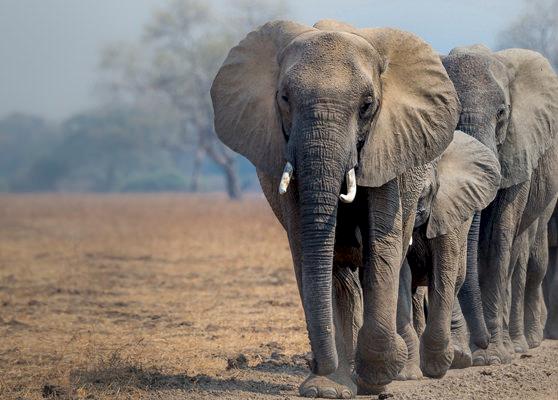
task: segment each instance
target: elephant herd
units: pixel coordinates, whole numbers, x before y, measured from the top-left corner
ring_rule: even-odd
[[[299,387],[302,397],[351,398],[358,394],[379,393],[390,381],[444,376],[448,369],[510,362],[513,354],[539,345],[544,337],[558,339],[558,215],[555,211],[558,187],[558,78],[547,60],[538,53],[518,48],[494,52],[481,45],[457,48],[440,57],[426,42],[411,33],[389,28],[360,29],[328,19],[311,27],[288,21],[270,21],[252,32],[229,52],[211,88],[217,136],[228,146],[254,163],[265,197],[287,233],[313,356],[310,376]]]

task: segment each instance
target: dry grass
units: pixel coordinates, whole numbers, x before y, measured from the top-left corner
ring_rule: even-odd
[[[307,373],[304,355],[308,347],[302,312],[292,270],[286,236],[263,199],[256,196],[234,204],[221,197],[197,197],[176,195],[110,196],[57,195],[25,196],[0,196],[0,399],[38,399],[43,397],[77,399],[288,399],[295,396],[297,387]],[[437,399],[472,398],[531,398],[550,399],[558,388],[558,343],[547,343],[530,358],[518,360],[519,364],[496,368],[493,375],[480,374],[478,369],[453,372],[444,380],[395,384],[389,387],[397,398]]]
[[[0,398],[16,397],[39,398],[45,385],[53,385],[50,389],[85,397],[91,393],[98,399],[138,397],[152,388],[189,391],[196,385],[197,376],[215,376],[227,368],[227,360],[240,352],[246,355],[251,366],[261,363],[279,346],[289,349],[281,352],[289,356],[306,351],[307,342],[285,235],[266,204],[259,197],[232,204],[223,198],[175,196],[5,196],[0,198],[0,392]]]

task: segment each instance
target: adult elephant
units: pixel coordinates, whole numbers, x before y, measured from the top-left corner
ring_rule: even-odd
[[[549,222],[548,227],[549,264],[543,283],[545,305],[546,303],[547,317],[544,332],[544,338],[558,340],[558,206],[554,212]]]
[[[398,304],[398,330],[407,344],[409,357],[405,367],[397,378],[402,380],[419,378],[422,372],[429,377],[441,378],[452,364],[455,352],[462,357],[468,347],[468,339],[466,330],[452,336],[451,323],[455,297],[465,277],[467,253],[467,237],[475,212],[482,210],[493,200],[500,183],[500,166],[497,158],[488,148],[472,137],[460,131],[456,131],[452,142],[441,157],[427,166],[429,173],[418,204],[412,245],[409,249],[407,256],[409,267],[402,268]],[[420,337],[420,353],[412,318],[412,282],[428,285],[429,308],[424,331]],[[445,357],[431,357],[443,349]]]
[[[546,273],[549,260],[549,251],[548,230],[549,222],[556,205],[555,199],[534,223],[516,238],[512,255],[512,262],[516,260],[511,283],[511,296],[509,304],[509,332],[513,347],[513,351],[517,353],[524,353],[530,348],[538,347],[543,339],[546,316],[543,293],[542,283]]]
[[[515,49],[493,52],[483,46],[475,46],[455,49],[443,59],[443,63],[458,93],[462,106],[458,128],[476,138],[498,155],[501,166],[502,181],[495,200],[483,211],[479,221],[473,223],[470,240],[472,250],[478,249],[480,255],[472,254],[469,261],[468,274],[475,275],[478,271],[482,296],[482,307],[473,290],[465,290],[460,300],[469,323],[473,342],[484,334],[480,310],[484,311],[484,319],[490,335],[488,346],[474,346],[473,361],[477,366],[511,361],[511,356],[504,345],[505,334],[503,328],[505,297],[515,263],[511,258],[514,240],[530,226],[544,211],[555,197],[558,187],[556,165],[558,159],[557,148],[554,143],[558,126],[558,79],[547,60],[540,54],[529,50]],[[474,282],[464,288],[474,288]]]
[[[353,366],[360,391],[372,391],[390,382],[402,368],[407,354],[405,343],[396,331],[396,308],[400,268],[413,228],[416,207],[421,187],[414,184],[424,165],[440,155],[451,141],[459,113],[459,103],[453,86],[433,49],[414,35],[394,29],[358,29],[333,21],[322,21],[311,27],[283,20],[264,24],[233,48],[216,76],[211,92],[215,114],[215,128],[220,139],[231,148],[247,157],[256,167],[263,191],[274,212],[287,231],[314,359],[311,376],[299,387],[301,395],[340,398],[354,396],[356,389],[351,378]]]

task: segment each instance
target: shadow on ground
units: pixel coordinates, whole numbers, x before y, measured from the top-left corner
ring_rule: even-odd
[[[70,374],[71,392],[80,391],[109,395],[116,392],[133,392],[137,390],[149,392],[176,391],[187,393],[236,393],[243,392],[273,395],[279,395],[296,390],[294,385],[274,382],[272,375],[279,374],[287,376],[304,377],[308,372],[306,365],[306,355],[296,355],[290,358],[275,353],[270,357],[253,366],[243,365],[236,367],[229,368],[222,375],[212,376],[201,374],[193,376],[186,374],[167,374],[156,368],[145,368],[128,360],[123,360],[116,357],[105,361],[92,368],[75,369]],[[67,392],[51,385],[45,385],[52,394]]]

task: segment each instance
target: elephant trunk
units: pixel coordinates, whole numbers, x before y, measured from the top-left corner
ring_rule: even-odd
[[[490,338],[489,332],[487,328],[484,316],[480,289],[478,265],[478,254],[479,238],[481,219],[481,212],[477,212],[474,217],[468,236],[467,251],[467,267],[465,280],[458,296],[462,311],[471,332],[471,342],[479,348],[487,348]],[[497,143],[495,137],[496,127],[487,114],[479,111],[465,110],[461,114],[457,129],[458,129],[480,141],[498,157]]]
[[[483,144],[494,153],[496,157],[498,157],[497,144],[495,138],[495,132],[496,128],[489,115],[482,112],[469,110],[465,110],[461,112],[459,121],[456,129],[461,131],[476,139]]]
[[[467,263],[465,280],[458,294],[459,302],[464,316],[471,333],[471,342],[476,346],[484,349],[488,347],[490,336],[485,321],[483,311],[478,272],[478,250],[481,212],[477,212],[474,217],[468,234],[467,251]]]
[[[338,357],[335,345],[332,298],[332,270],[337,212],[339,196],[346,169],[345,157],[349,152],[340,140],[343,136],[332,127],[324,128],[322,123],[301,131],[298,136],[300,139],[296,145],[296,170],[299,192],[301,219],[302,256],[303,260],[302,273],[302,296],[309,336],[314,357],[313,372],[319,375],[327,375],[334,372],[338,365]]]

